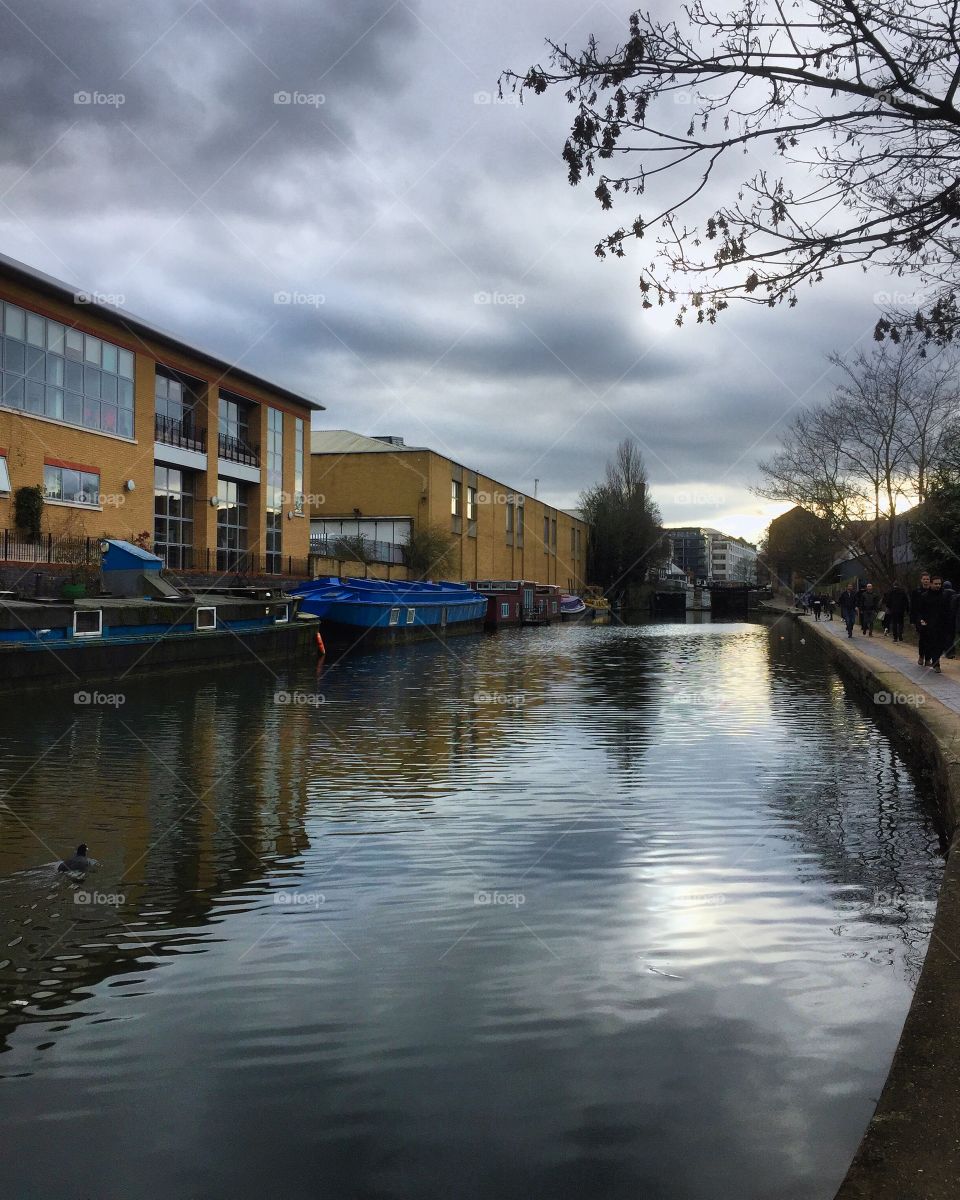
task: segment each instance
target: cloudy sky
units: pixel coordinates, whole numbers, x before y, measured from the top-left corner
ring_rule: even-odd
[[[579,49],[592,32],[608,47],[624,36],[629,5],[581,0],[270,0],[5,0],[0,6],[0,250],[84,289],[116,295],[130,311],[326,404],[314,426],[395,435],[434,448],[509,484],[571,507],[625,435],[639,440],[667,524],[708,524],[753,537],[779,509],[750,495],[758,459],[774,448],[778,427],[799,403],[827,396],[833,380],[824,356],[870,340],[883,277],[839,277],[805,296],[796,310],[739,309],[714,329],[676,328],[669,313],[640,311],[635,250],[621,260],[596,260],[593,244],[634,210],[602,214],[589,186],[570,188],[560,156],[572,110],[558,93],[515,104],[497,102],[499,71],[544,61],[547,36]]]

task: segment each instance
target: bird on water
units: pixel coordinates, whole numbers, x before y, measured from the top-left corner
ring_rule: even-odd
[[[75,855],[59,863],[58,868],[58,872],[84,872],[94,865],[95,860],[88,857],[88,848],[86,843],[81,843],[78,847]]]

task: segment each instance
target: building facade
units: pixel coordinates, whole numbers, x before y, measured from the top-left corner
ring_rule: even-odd
[[[714,582],[731,582],[755,584],[757,580],[757,547],[743,540],[708,527],[684,527],[665,530],[672,547],[671,561],[690,578],[708,580]]]
[[[30,546],[15,529],[14,496],[19,487],[39,485],[44,490],[43,529],[56,562],[56,539],[68,536],[137,538],[153,548],[172,571],[285,573],[305,571],[309,553],[309,523],[305,500],[305,456],[312,412],[323,406],[195,348],[122,310],[0,255],[0,529],[19,560],[29,557]]]
[[[416,528],[433,527],[452,536],[454,550],[443,565],[443,577],[455,580],[480,579],[523,579],[556,584],[571,592],[585,588],[588,525],[576,515],[518,491],[427,448],[406,446],[401,438],[375,438],[344,431],[325,431],[312,434],[310,511],[313,549],[318,553],[336,556],[336,545],[349,545],[351,538],[362,537],[375,546],[377,562],[402,564],[402,548]]]

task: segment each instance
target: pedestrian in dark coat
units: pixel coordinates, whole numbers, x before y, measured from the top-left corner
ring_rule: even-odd
[[[947,622],[947,628],[944,633],[943,656],[949,659],[955,658],[956,627],[956,618],[958,598],[958,594],[954,589],[953,583],[945,579],[942,590],[944,595],[947,599],[949,608],[949,616]]]
[[[936,576],[931,579],[931,586],[920,598],[918,615],[919,649],[918,665],[931,666],[935,672],[940,673],[940,658],[950,620],[950,609],[949,600],[942,591],[942,580]]]
[[[822,604],[822,598],[819,594],[815,594],[812,599],[812,608],[815,618],[815,620],[819,622],[821,614]]]
[[[924,572],[921,576],[919,586],[910,593],[909,607],[911,622],[919,630],[917,613],[920,600],[924,593],[930,589],[930,573]]]
[[[853,637],[853,630],[857,614],[857,603],[858,597],[852,581],[839,598],[839,608],[841,617],[844,621],[849,639]]]
[[[860,614],[860,620],[862,633],[867,636],[873,637],[873,628],[879,605],[879,596],[873,589],[872,583],[868,583],[864,589],[858,594],[857,604]]]
[[[889,626],[894,642],[902,642],[905,618],[910,609],[910,601],[906,591],[898,581],[894,581],[889,591],[884,598],[884,603],[889,619]]]

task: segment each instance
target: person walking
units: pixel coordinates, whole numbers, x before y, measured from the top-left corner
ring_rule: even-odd
[[[820,621],[822,605],[822,598],[820,594],[815,594],[812,598],[812,608],[816,622]]]
[[[929,591],[931,578],[929,572],[923,572],[920,578],[920,582],[918,587],[912,590],[909,599],[909,609],[911,622],[919,634],[918,615],[920,601],[925,593]]]
[[[865,587],[858,595],[857,604],[860,614],[861,631],[866,636],[872,637],[874,624],[879,605],[879,596],[873,589],[873,583],[867,583]]]
[[[949,600],[942,591],[942,580],[937,575],[931,578],[929,589],[925,590],[919,601],[918,623],[919,647],[918,665],[932,667],[935,672],[941,673],[940,659],[950,618],[950,609]]]
[[[950,659],[955,659],[956,625],[956,619],[958,596],[951,581],[944,579],[942,591],[947,603],[949,611],[946,617],[946,626],[944,633],[943,657]]]
[[[910,607],[910,602],[908,594],[898,580],[894,580],[890,589],[884,598],[884,603],[889,622],[889,626],[894,642],[903,642],[904,623]]]
[[[835,598],[828,594],[825,596],[824,605],[828,619],[832,622],[834,614],[835,604]]]
[[[857,615],[857,603],[858,597],[853,584],[852,580],[839,598],[839,605],[840,615],[846,626],[848,638],[852,638]]]

